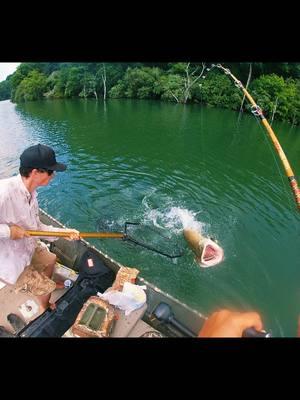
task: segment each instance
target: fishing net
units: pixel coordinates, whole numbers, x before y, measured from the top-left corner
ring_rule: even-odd
[[[99,232],[103,231],[110,232],[115,232],[115,231],[124,233],[123,241],[128,245],[142,247],[146,250],[152,251],[166,257],[172,258],[176,258],[180,257],[184,254],[182,238],[182,235],[176,235],[170,231],[155,227],[135,222],[127,222],[123,225],[106,220],[99,219],[96,224],[96,230]]]

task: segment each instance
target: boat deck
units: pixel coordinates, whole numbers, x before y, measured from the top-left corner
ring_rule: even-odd
[[[39,305],[38,300],[34,297],[25,293],[15,293],[14,286],[6,283],[0,280],[0,302],[1,306],[0,319],[0,326],[2,326],[13,334],[15,333],[7,318],[10,313],[13,313],[17,315],[27,324],[42,314]],[[142,320],[147,308],[147,304],[144,304],[144,306],[131,312],[127,317],[124,312],[116,308],[117,319],[114,324],[110,337],[139,337],[143,336],[148,337],[161,337],[162,335],[152,327],[143,321]],[[63,280],[70,277],[74,282],[76,280],[78,275],[72,270],[58,263],[53,278],[56,280]],[[56,289],[52,294],[50,300],[51,303],[55,303],[68,289]],[[65,337],[77,337],[72,333],[71,328],[62,336]]]
[[[11,312],[17,315],[27,324],[36,318],[42,313],[40,309],[38,301],[32,296],[25,293],[15,293],[14,289],[14,285],[6,284],[0,279],[0,302],[1,306],[0,319],[0,326],[2,326],[14,334],[14,330],[7,319],[7,317]],[[50,302],[55,302],[64,294],[67,289],[56,289],[51,296]]]

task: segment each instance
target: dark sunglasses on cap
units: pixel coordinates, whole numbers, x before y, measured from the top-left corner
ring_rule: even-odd
[[[40,169],[39,167],[38,171],[44,173],[42,172],[47,172],[48,174],[48,176],[50,176],[55,172],[52,170],[44,169]]]

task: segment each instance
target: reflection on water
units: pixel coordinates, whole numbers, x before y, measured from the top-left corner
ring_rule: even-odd
[[[204,108],[199,105],[183,105],[150,101],[110,100],[105,103],[92,100],[58,100],[26,103],[17,107],[8,101],[0,102],[1,178],[17,173],[20,153],[27,147],[38,142],[55,147],[58,160],[69,165],[66,173],[57,173],[50,186],[38,189],[40,205],[48,212],[68,226],[87,231],[95,231],[98,220],[109,221],[112,228],[123,227],[126,221],[141,222],[143,226],[154,226],[167,236],[174,238],[186,250],[182,257],[172,260],[136,246],[112,239],[90,241],[120,262],[140,269],[144,277],[163,289],[206,314],[220,307],[233,307],[239,309],[255,309],[261,312],[268,329],[272,330],[274,335],[295,336],[297,316],[300,312],[299,218],[288,183],[276,154],[256,120],[251,115],[243,115],[238,122],[238,114],[230,111]],[[217,239],[225,252],[225,261],[214,268],[200,269],[180,235],[185,225],[192,226]],[[300,129],[280,123],[272,123],[296,175],[300,170],[299,157]],[[165,239],[164,248],[172,245]],[[157,236],[148,240],[155,243]]]

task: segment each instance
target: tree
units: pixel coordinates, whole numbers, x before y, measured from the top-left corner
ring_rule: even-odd
[[[229,108],[235,110],[239,110],[243,96],[240,90],[238,90],[232,82],[227,76],[222,73],[218,71],[213,71],[195,88],[194,95],[195,99],[204,103],[210,106]]]
[[[68,69],[67,70],[67,80],[65,88],[65,94],[64,92],[65,97],[74,97],[79,96],[79,95],[83,89],[83,85],[84,79],[85,70],[84,67],[72,67]]]
[[[96,90],[96,79],[95,75],[87,71],[86,70],[84,74],[83,85],[83,89],[79,94],[80,97],[85,97],[83,98],[91,97],[93,94],[97,100],[98,98]]]
[[[106,99],[106,95],[107,91],[106,82],[107,78],[106,71],[105,63],[103,63],[101,68],[97,71],[99,77],[100,74],[101,78],[103,87],[103,96],[104,102]]]
[[[157,68],[141,67],[143,68],[128,68],[122,80],[122,82],[118,82],[118,91],[114,88],[110,91],[110,95],[117,97],[117,93],[123,97],[130,98],[137,98],[141,99],[148,98],[158,98],[157,93],[155,89],[160,77],[160,70]]]
[[[157,85],[155,89],[155,92],[160,95],[162,100],[174,101],[174,99],[177,103],[181,102],[182,95],[183,79],[180,75],[174,74],[172,74],[168,73],[170,74],[165,74],[161,76]]]
[[[117,85],[119,81],[123,78],[127,68],[127,64],[107,63],[102,63],[98,65],[96,76],[98,93],[103,93],[103,97],[106,98],[107,94],[111,97],[111,89]],[[118,89],[112,91],[112,97],[119,97],[119,93]],[[123,94],[120,96],[123,97]]]
[[[43,95],[47,88],[47,77],[43,74],[38,71],[33,70],[24,78],[18,86],[15,92],[15,101],[18,102],[28,101],[42,99]]]
[[[7,79],[4,81],[0,82],[0,101],[10,99],[11,91],[11,85],[9,80]]]
[[[263,75],[257,79],[252,84],[252,92],[257,101],[257,102],[267,116],[274,114],[273,119],[276,114],[278,119],[292,122],[297,120],[299,102],[299,84],[295,80],[290,78],[286,80],[282,77],[275,74],[271,74],[269,75]]]
[[[45,95],[46,97],[55,98],[63,98],[65,97],[65,93],[68,77],[68,67],[64,67],[59,70],[55,71],[54,70],[51,74],[47,79],[49,88],[50,89]]]
[[[119,97],[143,99],[160,99],[179,103],[198,102],[212,106],[230,108],[236,110],[241,109],[242,92],[236,88],[230,79],[216,69],[208,73],[203,72],[208,69],[204,63],[178,62],[174,63],[68,63],[22,63],[10,77],[9,83],[0,83],[0,99],[8,99],[10,91],[12,101],[24,101],[38,99],[45,97],[50,98],[83,97],[83,98],[103,96],[104,101],[108,97]],[[300,74],[300,63],[261,63],[253,62],[249,67],[249,63],[228,63],[225,67],[230,69],[235,76],[245,85],[247,78],[252,79],[249,91],[257,101],[267,116],[271,116],[272,121],[276,119],[289,121],[293,124],[299,124],[300,90],[299,82]],[[246,110],[250,112],[250,105],[246,103]]]
[[[202,63],[201,71],[199,65],[195,65],[191,67],[190,63],[184,64],[186,63],[181,63],[182,68],[184,69],[184,73],[185,75],[183,81],[184,88],[183,89],[182,101],[184,104],[188,102],[187,101],[191,99],[191,90],[199,79],[203,76],[205,69],[206,68],[204,63]]]

